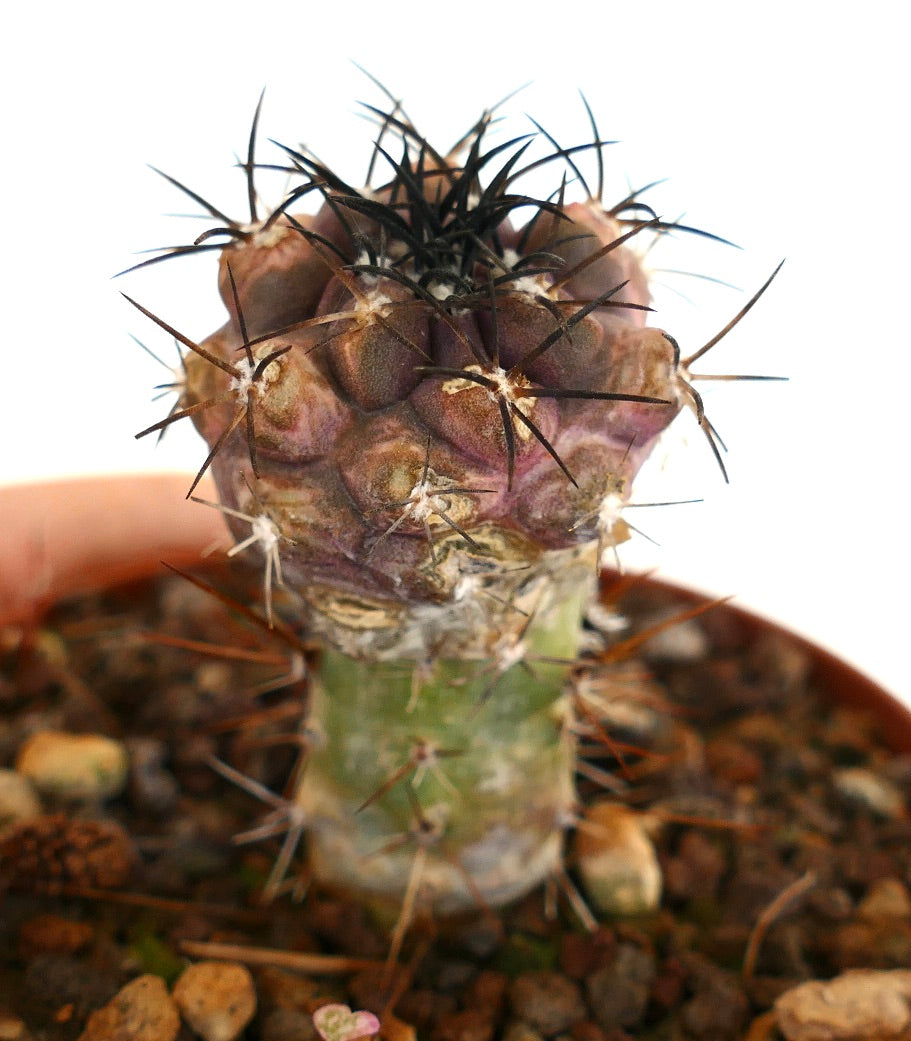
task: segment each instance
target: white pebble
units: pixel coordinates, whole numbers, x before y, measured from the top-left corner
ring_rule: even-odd
[[[0,769],[0,829],[15,822],[33,819],[42,813],[41,804],[33,786],[26,776],[12,770]]]
[[[62,799],[78,801],[91,801],[109,798],[118,795],[125,786],[128,770],[128,755],[122,743],[103,735],[93,734],[75,734],[58,731],[38,731],[30,736],[20,748],[15,765],[18,773],[29,779],[40,793]]]
[[[843,797],[866,806],[871,812],[885,819],[895,819],[902,815],[904,808],[904,799],[899,789],[890,782],[868,770],[860,767],[847,767],[835,772],[833,781],[837,789]]]
[[[574,838],[574,859],[587,896],[600,911],[609,914],[644,914],[655,910],[659,906],[662,889],[662,875],[655,848],[648,834],[644,817],[618,803],[604,801],[588,806]]]
[[[911,1024],[911,970],[878,970],[850,970],[829,981],[814,980],[799,985],[781,995],[774,1004],[779,1029],[788,1041],[883,1041],[887,1038],[904,1038]]]
[[[699,623],[689,618],[656,633],[643,644],[643,652],[647,658],[682,663],[703,661],[709,652],[708,638]],[[656,624],[667,621],[664,615],[654,620]]]

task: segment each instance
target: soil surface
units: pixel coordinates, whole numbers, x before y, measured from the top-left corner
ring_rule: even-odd
[[[661,623],[691,608],[629,578],[607,585],[586,641],[600,665],[585,680],[598,697],[580,702],[580,803],[607,802],[654,844],[664,886],[658,907],[631,915],[606,915],[584,905],[571,847],[565,876],[496,916],[482,912],[454,924],[412,923],[395,966],[387,964],[391,924],[307,884],[300,851],[286,842],[289,782],[301,762],[308,648],[177,574],[159,580],[65,603],[38,627],[0,628],[0,1039],[67,1041],[124,1037],[280,1041],[316,1038],[312,1012],[331,1001],[378,1014],[388,1040],[483,1041],[779,1038],[772,1002],[801,981],[830,978],[850,968],[893,969],[911,966],[911,756],[888,753],[874,723],[856,712],[829,707],[803,651],[776,634],[750,640],[736,615],[720,605],[665,629]],[[212,1026],[181,1007],[182,1023],[149,1014],[133,1033],[94,1013],[137,978],[155,978],[141,999],[162,1006],[188,964],[213,961],[247,964],[253,1004]],[[259,579],[207,572],[204,582],[248,598],[237,586]],[[293,855],[284,883],[270,877],[282,850]],[[96,741],[72,745],[73,735],[96,735]],[[648,641],[630,637],[658,629]]]

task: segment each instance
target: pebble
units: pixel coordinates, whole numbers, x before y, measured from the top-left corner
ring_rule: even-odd
[[[810,891],[807,897],[806,904],[814,913],[831,922],[843,922],[850,918],[854,910],[854,906],[850,893],[843,886],[826,886]]]
[[[575,862],[587,896],[597,908],[605,914],[620,915],[644,914],[654,911],[660,903],[662,888],[662,874],[654,846],[647,832],[643,816],[617,803],[602,801],[585,808],[583,819],[575,834],[573,847]]]
[[[698,898],[715,900],[719,885],[727,867],[726,857],[720,845],[696,829],[687,829],[680,838],[676,853],[666,859],[664,866],[664,884],[669,895],[677,899],[688,899]]]
[[[850,921],[839,925],[827,935],[821,945],[826,951],[833,966],[843,970],[862,968],[889,970],[911,966],[911,923],[908,919],[880,916],[874,919]]]
[[[45,730],[34,733],[22,744],[16,762],[16,771],[29,780],[40,793],[61,799],[90,802],[115,797],[125,788],[128,769],[128,757],[123,743],[99,734],[75,734],[62,731]]]
[[[438,990],[444,992],[458,992],[464,989],[476,971],[476,965],[467,959],[453,958],[441,958],[436,968],[435,977],[435,984]]]
[[[597,670],[581,675],[576,681],[576,695],[597,712],[600,723],[611,734],[619,733],[643,741],[653,739],[664,725],[664,714],[653,706],[661,704],[663,690],[657,685],[643,679],[641,665],[636,661],[631,662],[617,663],[609,670]]]
[[[833,780],[836,790],[846,799],[852,802],[859,803],[878,816],[887,819],[897,819],[904,811],[904,798],[898,787],[867,769],[860,767],[845,767],[834,772]]]
[[[526,1023],[521,1021],[516,1021],[509,1024],[503,1035],[503,1041],[544,1041],[542,1035]]]
[[[643,644],[643,653],[649,658],[656,660],[666,660],[679,663],[700,662],[706,658],[709,652],[708,637],[697,621],[691,619],[679,622],[656,633]],[[666,623],[673,615],[663,614],[651,620],[654,625]]]
[[[663,721],[661,713],[647,705],[637,703],[629,699],[628,686],[621,693],[627,696],[625,701],[619,697],[599,704],[599,723],[610,734],[620,733],[632,736],[642,741],[654,739],[662,725]],[[645,699],[646,692],[641,690],[645,683],[640,677],[637,681],[637,693]],[[623,685],[621,676],[618,686]]]
[[[135,979],[122,988],[108,1004],[90,1015],[79,1041],[174,1041],[180,1029],[180,1019],[177,1008],[161,978],[150,974],[145,974]]]
[[[467,923],[454,934],[454,941],[458,948],[477,960],[485,960],[492,956],[502,942],[503,934],[502,923],[494,916],[482,916]]]
[[[17,821],[33,819],[42,813],[41,803],[31,781],[21,773],[7,769],[0,769],[0,829]]]
[[[260,1041],[318,1041],[319,1036],[312,1022],[312,1015],[295,1009],[287,1008],[275,1008],[260,1020],[259,1033]]]
[[[614,1031],[606,1032],[596,1023],[590,1020],[586,1020],[574,1026],[570,1034],[561,1035],[553,1041],[635,1041],[632,1037],[620,1028]]]
[[[749,785],[756,784],[762,776],[765,769],[765,765],[760,755],[735,738],[728,736],[713,737],[706,743],[705,750],[706,762],[711,772],[720,780],[732,785]]]
[[[309,1014],[310,1009],[317,1004],[332,1000],[340,999],[344,994],[343,989],[333,990],[330,983],[313,979],[305,975],[273,966],[264,966],[255,972],[255,986],[260,1008],[271,1008],[291,1009]]]
[[[26,958],[42,953],[73,954],[87,946],[94,936],[94,929],[90,924],[69,919],[53,914],[47,913],[38,915],[24,922],[20,927],[18,935],[18,952]]]
[[[24,1041],[28,1035],[27,1028],[25,1022],[16,1016],[7,1013],[0,1009],[0,1041]]]
[[[567,933],[561,938],[560,965],[565,974],[574,979],[581,979],[608,964],[614,956],[617,940],[614,931],[606,925],[599,925],[593,931],[582,933]]]
[[[433,1033],[434,1041],[489,1041],[493,1038],[495,1026],[489,1015],[482,1010],[471,1008],[467,1008],[460,1011],[444,1014],[436,1024]]]
[[[773,701],[779,701],[786,698],[793,692],[804,688],[812,666],[811,658],[806,649],[796,645],[786,634],[769,631],[760,635],[748,652],[748,668],[762,677],[770,689]]]
[[[680,1022],[685,1032],[684,1036],[715,1041],[741,1041],[749,1010],[749,1005],[745,995],[733,988],[722,990],[707,989],[697,993],[684,1004],[680,1014]]]
[[[548,970],[521,973],[509,986],[509,1000],[513,1013],[529,1026],[543,1035],[549,1037],[568,1029],[572,1024],[587,1017],[587,1009],[579,986],[561,973]]]
[[[904,1037],[911,1028],[911,970],[851,970],[829,981],[814,980],[799,985],[781,995],[775,1003],[778,1027],[788,1041],[884,1041],[888,1038]]]
[[[172,773],[163,766],[167,755],[167,747],[163,741],[152,737],[136,736],[126,740],[130,764],[129,775],[129,791],[131,802],[135,808],[161,816],[171,813],[176,808],[180,792],[178,784]]]
[[[238,963],[217,961],[201,961],[190,966],[180,975],[173,988],[173,999],[186,1023],[205,1041],[232,1041],[240,1035],[256,1011],[256,995],[252,977],[246,967]]]
[[[681,966],[686,974],[686,990],[693,994],[680,1010],[680,1021],[684,1036],[712,1041],[741,1041],[748,1023],[750,1004],[739,976],[720,967],[714,959],[693,951],[680,953]]]
[[[51,1017],[64,1007],[72,1006],[80,1021],[112,1000],[122,984],[123,976],[121,969],[110,964],[96,963],[87,971],[85,957],[55,953],[42,953],[27,959],[21,987],[21,998],[27,1003],[24,1008],[31,1006],[42,1016]]]
[[[333,944],[338,944],[341,953],[364,958],[384,959],[387,952],[386,940],[369,922],[363,909],[350,901],[326,899],[312,902],[310,918],[313,929],[317,934]]]
[[[440,1018],[456,1011],[459,1006],[454,995],[442,994],[426,986],[407,991],[395,1006],[397,1015],[415,1028],[420,1036],[424,1036]]]
[[[507,974],[488,969],[484,969],[472,981],[466,989],[465,996],[465,1007],[477,1008],[490,1014],[491,1018],[497,1019],[501,1014],[505,1001],[509,980]]]
[[[857,913],[863,919],[873,921],[883,918],[897,919],[911,917],[911,895],[906,885],[898,878],[888,877],[874,880],[858,906]]]
[[[661,965],[651,986],[650,997],[652,1003],[659,1008],[669,1010],[673,1009],[681,1002],[685,987],[686,972],[679,958],[671,954]]]
[[[605,1030],[638,1025],[645,1012],[656,970],[654,958],[649,953],[630,943],[620,943],[610,964],[587,977],[586,985],[590,1007],[596,1020]]]

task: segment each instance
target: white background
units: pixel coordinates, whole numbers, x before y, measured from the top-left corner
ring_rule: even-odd
[[[350,62],[359,61],[396,93],[419,128],[441,146],[451,144],[485,107],[531,79],[532,84],[505,107],[504,135],[526,132],[530,113],[566,144],[581,142],[589,132],[576,89],[585,91],[605,136],[623,142],[607,150],[608,201],[655,178],[670,178],[648,198],[660,213],[715,231],[745,247],[743,252],[686,239],[650,253],[651,264],[722,277],[742,293],[685,276],[658,273],[655,319],[692,351],[725,324],[784,256],[788,262],[760,305],[696,369],[789,375],[790,383],[703,385],[710,417],[729,445],[727,487],[690,416],[679,420],[679,444],[661,453],[635,499],[704,498],[702,504],[636,511],[630,518],[662,546],[638,538],[622,549],[624,561],[717,593],[728,593],[835,649],[905,697],[909,692],[906,455],[909,376],[907,82],[904,28],[885,2],[857,6],[805,4],[613,3],[194,3],[22,5],[6,18],[4,78],[2,394],[0,483],[70,473],[197,467],[205,452],[190,430],[173,429],[159,447],[131,435],[165,414],[169,403],[151,403],[151,387],[168,374],[134,345],[132,332],[172,362],[173,344],[118,296],[123,289],[197,340],[223,321],[211,258],[183,259],[112,281],[140,249],[190,241],[207,223],[170,216],[198,210],[145,165],[152,162],[242,219],[246,192],[233,156],[243,152],[258,93],[266,86],[261,159],[278,157],[265,138],[308,145],[357,184],[364,174],[373,129],[356,114],[358,99],[383,105],[382,95]],[[282,184],[263,181],[277,202]]]

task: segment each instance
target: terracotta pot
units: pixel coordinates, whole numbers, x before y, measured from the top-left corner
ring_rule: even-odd
[[[155,474],[139,476],[90,477],[0,488],[0,624],[35,619],[49,605],[62,597],[155,573],[163,560],[178,567],[198,563],[203,551],[214,544],[231,545],[219,511],[184,502],[192,478],[185,474]],[[839,704],[867,708],[884,721],[884,730],[895,751],[911,752],[911,710],[863,674],[826,651],[789,632],[787,637],[807,650],[819,680]],[[768,620],[736,608],[731,608],[751,632],[763,630],[786,632]],[[204,481],[197,492],[201,498],[215,499],[214,489]],[[695,602],[706,597],[693,591],[675,591]]]
[[[66,596],[155,573],[162,560],[179,567],[198,562],[204,549],[229,537],[219,512],[184,500],[192,479],[183,473],[74,478],[0,488],[0,624],[37,618],[45,607]],[[214,487],[203,482],[197,492],[201,498],[215,499]]]

